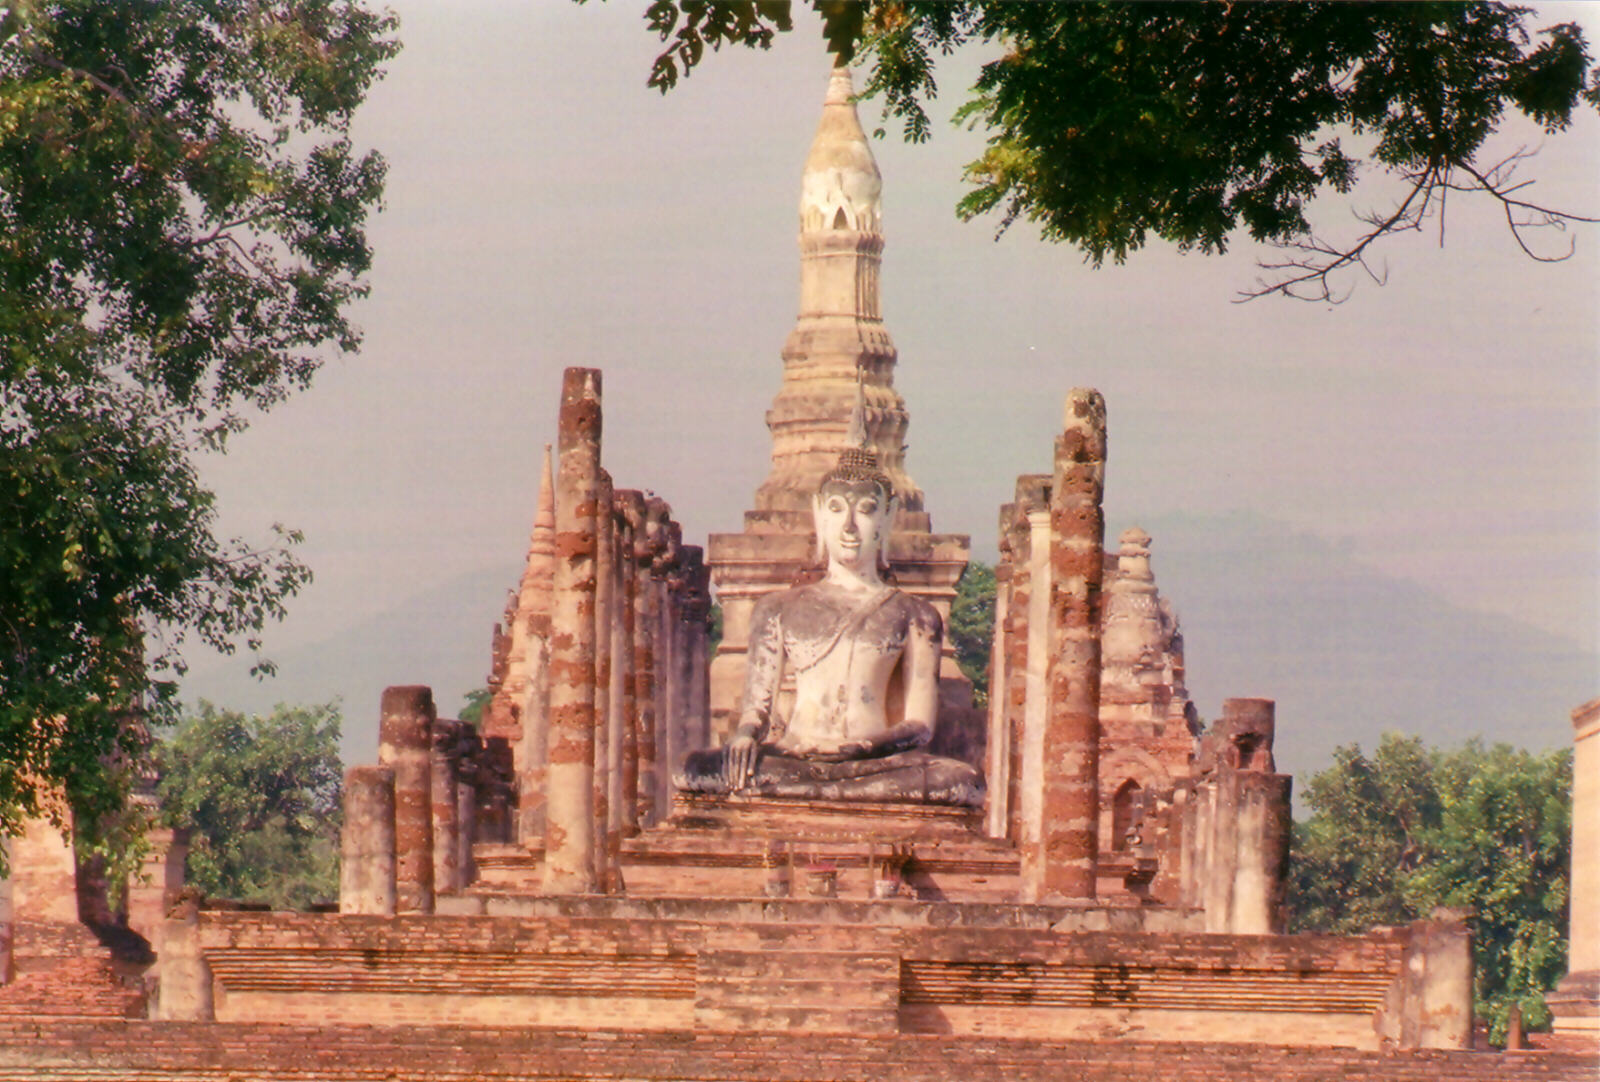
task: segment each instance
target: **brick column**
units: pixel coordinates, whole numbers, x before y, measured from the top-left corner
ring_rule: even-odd
[[[1097,391],[1077,388],[1066,397],[1062,435],[1057,440],[1050,506],[1052,535],[1051,567],[1049,708],[1045,731],[1042,782],[1043,850],[1038,864],[1024,867],[1024,891],[1031,886],[1041,899],[1056,893],[1068,899],[1092,899],[1095,895],[1098,820],[1099,670],[1099,620],[1104,531],[1102,504],[1106,447],[1105,401]]]
[[[696,750],[710,745],[708,665],[708,625],[711,601],[709,591],[709,569],[704,565],[703,549],[698,546],[684,546],[684,589],[680,617],[683,629],[682,688],[685,723],[685,751]],[[672,768],[677,769],[681,764],[676,762]]]
[[[600,468],[595,497],[595,593],[594,616],[595,685],[594,700],[594,771],[592,780],[595,828],[594,866],[597,888],[608,893],[613,889],[614,864],[612,857],[616,847],[617,835],[611,824],[610,802],[613,766],[611,733],[612,723],[611,689],[613,662],[611,651],[613,614],[616,601],[613,548],[615,537],[612,507],[614,486],[608,473]]]
[[[475,752],[473,759],[462,765],[457,787],[459,856],[458,861],[460,880],[462,887],[470,886],[478,877],[472,848],[477,836],[477,801],[476,780],[478,775]]]
[[[527,635],[526,667],[527,681],[522,703],[521,771],[518,776],[518,836],[526,848],[543,845],[546,777],[548,751],[549,663],[555,563],[555,527],[554,484],[551,446],[544,445],[537,513],[531,539],[523,592]]]
[[[155,1013],[156,1020],[194,1022],[215,1020],[213,978],[199,941],[199,912],[197,899],[191,898],[163,922],[157,952],[159,960]]]
[[[130,929],[154,941],[169,909],[184,885],[185,860],[189,846],[189,833],[187,829],[176,830],[153,827],[146,831],[147,850],[141,864],[140,873],[129,882],[127,889],[126,923]]]
[[[1006,630],[1008,622],[1011,571],[1003,539],[1001,557],[995,569],[996,592],[993,631],[989,664],[989,697],[987,709],[988,732],[986,742],[986,831],[990,837],[1001,838],[1006,836],[1007,809],[1006,792],[1009,774],[1010,743],[1005,711],[1007,678],[1006,662],[1008,646]]]
[[[640,813],[639,711],[637,694],[638,678],[638,612],[641,605],[639,563],[635,554],[643,534],[645,505],[643,494],[635,490],[622,490],[614,493],[614,502],[619,514],[619,562],[620,582],[617,661],[621,670],[622,752],[620,770],[620,831],[624,837],[638,834]]]
[[[624,761],[627,756],[628,703],[631,680],[632,645],[626,630],[632,603],[625,580],[625,566],[631,562],[624,553],[628,544],[626,523],[614,497],[607,512],[611,525],[607,547],[610,563],[607,578],[610,584],[611,599],[607,607],[609,614],[605,629],[609,662],[607,726],[607,828],[613,863],[620,869],[620,840],[625,834],[625,806],[631,801],[624,785]]]
[[[430,752],[430,782],[433,846],[434,887],[436,893],[459,891],[462,885],[460,862],[460,829],[457,762],[459,734],[457,730],[458,722],[442,720],[436,723],[434,744]]]
[[[592,893],[596,890],[594,791],[596,661],[595,640],[596,548],[602,424],[600,371],[569,367],[564,374],[559,422],[554,591],[550,664],[550,697],[543,889],[550,894]]]
[[[1023,868],[1042,869],[1046,823],[1044,792],[1047,723],[1050,707],[1049,678],[1052,655],[1050,608],[1053,576],[1050,514],[1047,491],[1041,486],[1025,487],[1018,481],[1018,516],[1025,522],[1029,537],[1027,549],[1029,591],[1027,600],[1024,684],[1019,750],[1017,757],[1020,831],[1018,839]],[[1039,875],[1022,875],[1022,900],[1038,902],[1047,892]]]
[[[380,764],[393,768],[395,780],[395,839],[396,907],[398,912],[433,912],[434,902],[431,768],[430,759],[435,709],[430,687],[422,686],[394,686],[383,691],[380,727]]]
[[[1404,929],[1405,944],[1397,996],[1390,996],[1391,1003],[1398,999],[1398,1012],[1391,1009],[1389,1018],[1380,1019],[1380,1034],[1395,1041],[1401,1049],[1468,1049],[1472,1048],[1474,967],[1471,951],[1471,933],[1466,921],[1468,910],[1439,907],[1426,919],[1413,922]]]
[[[636,538],[635,629],[634,678],[637,726],[638,814],[641,826],[652,826],[657,820],[658,767],[657,761],[655,668],[656,664],[657,592],[652,570],[660,523],[661,501],[646,500],[643,511],[642,528]]]
[[[662,519],[661,542],[653,566],[652,587],[655,593],[654,661],[652,674],[654,690],[656,764],[655,791],[655,822],[662,822],[669,816],[672,791],[671,772],[681,752],[679,746],[678,717],[673,706],[676,678],[676,601],[672,584],[678,570],[681,553],[681,526],[671,519],[671,508],[665,501],[651,500],[651,506],[659,503]]]
[[[387,766],[361,765],[346,770],[343,793],[343,821],[341,833],[340,913],[392,916],[396,911],[395,771]]]
[[[1006,770],[1006,837],[1020,844],[1023,829],[1021,788],[1024,716],[1027,703],[1027,669],[1031,581],[1030,534],[1025,517],[1015,502],[1008,505],[1010,513],[1006,528],[1012,554],[1010,599],[1008,605],[1005,713],[1008,754]]]
[[[1258,772],[1243,772],[1237,775],[1236,811],[1238,851],[1229,931],[1238,934],[1281,934],[1286,930],[1285,899],[1291,830],[1290,801],[1292,781],[1291,776]]]

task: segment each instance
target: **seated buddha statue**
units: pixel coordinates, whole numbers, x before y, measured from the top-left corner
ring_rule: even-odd
[[[933,606],[884,582],[879,558],[893,517],[893,487],[870,448],[846,449],[812,498],[817,541],[827,556],[827,572],[820,581],[769,595],[756,604],[752,613],[745,684],[736,732],[725,746],[689,753],[674,781],[680,790],[840,801],[910,802],[977,807],[983,804],[983,778],[971,764],[922,751],[935,734],[943,622]],[[776,709],[784,675],[793,676],[793,705],[784,718]]]

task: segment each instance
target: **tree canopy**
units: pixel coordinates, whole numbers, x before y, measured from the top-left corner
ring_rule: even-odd
[[[337,899],[342,772],[338,750],[341,718],[335,704],[300,707],[279,706],[268,716],[250,716],[201,703],[197,713],[183,720],[171,735],[153,746],[160,819],[167,825],[191,830],[186,881],[212,896],[268,904],[276,908],[296,908]]]
[[[395,20],[350,0],[272,0],[244,5],[218,0],[29,1],[0,5],[0,584],[0,837],[40,809],[40,788],[64,789],[84,830],[121,802],[127,774],[114,767],[139,753],[141,727],[125,723],[130,711],[162,711],[170,701],[186,635],[226,652],[255,635],[310,575],[290,552],[292,530],[257,546],[216,536],[213,496],[197,479],[195,455],[221,449],[253,416],[307,385],[326,351],[355,349],[360,339],[347,310],[367,289],[366,217],[379,203],[385,166],[378,154],[358,152],[347,135],[351,116],[396,50]]]
[[[996,585],[994,567],[979,561],[970,561],[957,583],[955,597],[952,602],[949,635],[961,671],[973,684],[975,705],[987,705],[990,657],[995,617]]]
[[[929,0],[815,1],[829,49],[842,60],[864,56],[868,74],[862,96],[882,95],[885,118],[899,118],[908,141],[927,140],[938,59],[971,42],[998,48],[1000,56],[985,65],[955,118],[989,131],[986,150],[965,169],[972,188],[956,208],[964,219],[995,212],[1001,232],[1018,220],[1031,221],[1047,240],[1077,245],[1093,264],[1122,260],[1156,236],[1189,251],[1223,252],[1237,230],[1285,250],[1246,297],[1272,293],[1317,300],[1339,299],[1338,273],[1357,269],[1382,277],[1367,260],[1375,240],[1437,220],[1442,234],[1446,194],[1472,191],[1500,201],[1515,242],[1535,259],[1563,259],[1570,249],[1541,249],[1528,231],[1592,218],[1540,205],[1515,172],[1529,155],[1522,150],[1494,163],[1478,156],[1509,111],[1520,112],[1551,133],[1566,127],[1581,101],[1600,109],[1600,66],[1591,70],[1587,42],[1575,23],[1536,27],[1529,8],[1490,2],[1341,3],[1021,3]],[[733,0],[654,0],[647,9],[647,26],[668,45],[656,60],[648,82],[664,92],[723,44],[764,48],[793,26],[790,4]],[[1398,175],[1405,190],[1394,206],[1366,214],[1356,236],[1336,242],[1314,233],[1306,208],[1319,194],[1349,192],[1367,168]]]
[[[1571,749],[1537,755],[1502,744],[1487,748],[1474,741],[1452,752],[1427,748],[1417,738],[1388,734],[1370,758],[1354,745],[1337,749],[1334,765],[1312,777],[1303,792],[1312,815],[1294,828],[1291,897],[1293,929],[1350,933],[1427,916],[1438,905],[1470,908],[1477,970],[1477,1013],[1490,1022],[1491,1040],[1503,1042],[1510,1010],[1515,1005],[1532,1027],[1550,1021],[1542,996],[1566,971],[1572,766]]]

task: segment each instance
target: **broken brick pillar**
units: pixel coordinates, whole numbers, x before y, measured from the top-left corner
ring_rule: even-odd
[[[656,677],[659,616],[658,591],[654,575],[654,566],[658,549],[664,545],[664,501],[649,497],[644,504],[642,523],[635,542],[636,574],[634,681],[637,724],[638,816],[641,826],[654,825],[658,820],[660,777],[659,758],[665,751],[657,737]]]
[[[551,894],[593,893],[598,886],[595,873],[595,799],[596,642],[595,637],[597,519],[601,482],[600,454],[602,433],[601,374],[597,369],[565,369],[559,418],[556,512],[554,595],[552,617],[543,878],[544,892]]]
[[[198,1022],[215,1020],[213,976],[200,944],[198,897],[188,897],[164,920],[157,947],[159,980],[154,1015],[158,1021]]]
[[[1049,477],[1030,475],[1019,477],[1014,495],[1019,527],[1027,536],[1019,550],[1026,560],[1028,589],[1021,647],[1017,656],[1022,664],[1023,695],[1018,728],[1013,734],[1013,761],[1019,798],[1017,838],[1023,861],[1042,868],[1046,824],[1044,797],[1046,731],[1051,700],[1049,682],[1052,644],[1050,610],[1053,577]],[[1037,902],[1047,892],[1039,890],[1035,879],[1031,890],[1025,886],[1024,899]]]
[[[544,446],[537,510],[520,594],[519,613],[526,638],[519,667],[511,666],[507,689],[521,706],[521,730],[518,787],[518,836],[524,846],[530,847],[543,844],[548,735],[550,638],[555,559],[555,524],[554,485],[551,446]]]
[[[432,812],[434,886],[436,893],[459,891],[464,885],[461,872],[460,834],[459,767],[462,722],[440,718],[435,724],[433,746],[430,752],[430,784]]]
[[[638,706],[638,621],[641,574],[635,553],[643,532],[645,509],[644,495],[636,490],[618,490],[613,498],[618,517],[618,566],[620,578],[616,648],[614,662],[616,681],[619,686],[621,719],[619,781],[620,798],[617,810],[620,834],[625,837],[638,834],[640,819],[640,769],[639,752],[640,730]]]
[[[1050,501],[1049,702],[1045,720],[1041,769],[1041,845],[1031,861],[1023,850],[1023,898],[1036,900],[1056,895],[1073,901],[1095,898],[1098,821],[1098,779],[1100,648],[1100,594],[1103,572],[1103,495],[1106,448],[1106,411],[1103,397],[1096,390],[1076,388],[1066,396],[1062,434],[1057,438]]]
[[[1218,800],[1229,805],[1234,828],[1233,884],[1230,898],[1227,931],[1237,934],[1276,934],[1286,930],[1285,894],[1288,871],[1291,818],[1291,776],[1275,773],[1271,744],[1275,730],[1275,701],[1262,698],[1232,698],[1224,700],[1221,725],[1230,732],[1253,735],[1254,740],[1234,743],[1238,763],[1218,765],[1225,784]]]
[[[1006,796],[1009,774],[1010,742],[1005,710],[1007,678],[1006,664],[1008,644],[1007,632],[1012,570],[1009,564],[1009,551],[1002,529],[1000,558],[994,570],[996,588],[993,627],[988,671],[989,683],[985,774],[987,785],[985,813],[985,831],[991,837],[1002,838],[1006,836],[1007,812]],[[1009,505],[1002,512],[1002,520],[1009,509]]]
[[[340,880],[340,913],[392,916],[396,911],[395,772],[388,766],[362,765],[349,768],[344,776]]]
[[[1008,512],[1002,536],[1010,551],[1010,593],[1005,634],[1007,646],[1006,683],[1003,687],[1007,753],[1004,788],[1006,805],[1005,837],[1019,844],[1022,836],[1021,787],[1024,715],[1027,703],[1027,664],[1029,621],[1031,606],[1030,552],[1031,534],[1024,514],[1019,513],[1017,502],[1005,505]]]
[[[678,551],[678,559],[666,578],[667,613],[665,632],[670,644],[668,655],[670,667],[666,675],[666,696],[670,752],[667,763],[666,784],[670,795],[672,769],[682,762],[688,753],[709,743],[708,733],[702,734],[695,722],[690,701],[693,681],[693,654],[689,628],[691,601],[690,594],[691,562],[699,559],[700,549],[692,546],[681,546]]]
[[[1471,932],[1466,920],[1470,910],[1438,907],[1425,919],[1414,921],[1400,931],[1404,944],[1400,970],[1375,1021],[1379,1036],[1402,1049],[1471,1049],[1474,1018],[1474,969]]]
[[[433,821],[432,809],[431,756],[435,710],[431,689],[425,686],[394,686],[385,689],[382,696],[379,762],[393,770],[395,781],[395,847],[396,911],[431,913],[434,907]]]
[[[458,806],[458,864],[461,883],[463,887],[469,886],[477,880],[477,871],[472,848],[477,835],[477,779],[481,776],[478,761],[478,756],[481,745],[469,725],[468,730],[472,737],[472,753],[458,764],[458,784],[456,793]]]
[[[594,648],[595,653],[593,811],[596,835],[594,850],[595,879],[599,889],[608,892],[614,889],[618,835],[611,825],[610,800],[613,763],[611,690],[613,667],[611,630],[616,602],[614,553],[615,533],[612,509],[614,487],[610,475],[600,468],[595,498],[595,563]]]
[[[140,873],[131,879],[127,887],[126,925],[153,943],[169,910],[184,885],[185,862],[189,847],[189,830],[152,827],[145,832],[146,851],[141,861]]]
[[[703,549],[698,546],[685,546],[683,550],[683,590],[680,608],[680,626],[682,630],[681,685],[686,737],[685,751],[711,746],[708,673],[709,661],[710,575],[704,561]]]
[[[672,768],[687,750],[679,747],[678,718],[674,709],[677,640],[675,636],[676,608],[672,583],[678,571],[682,553],[680,525],[672,519],[670,504],[653,497],[649,505],[653,515],[659,504],[660,523],[652,568],[652,585],[656,623],[652,630],[654,641],[652,680],[654,691],[655,739],[654,822],[663,822],[670,813]]]
[[[606,549],[609,566],[606,573],[610,594],[607,606],[608,618],[598,631],[604,638],[609,663],[604,692],[607,699],[606,726],[606,805],[607,811],[606,828],[613,867],[620,869],[620,841],[624,834],[624,806],[629,802],[624,790],[623,764],[627,754],[627,706],[625,688],[631,681],[632,645],[626,634],[627,615],[632,607],[624,568],[630,561],[624,557],[627,527],[614,494],[603,512],[609,521]]]

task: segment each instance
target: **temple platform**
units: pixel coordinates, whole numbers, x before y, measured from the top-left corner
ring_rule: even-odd
[[[359,1027],[436,1025],[613,1028],[637,1032],[752,1035],[761,1033],[938,1036],[1203,1042],[1219,1031],[1258,1044],[1378,1049],[1419,1043],[1411,1030],[1429,1009],[1427,944],[1437,932],[1425,924],[1354,937],[1218,935],[1192,931],[1184,913],[1163,907],[1043,906],[785,898],[713,899],[522,895],[468,892],[442,897],[436,914],[389,917],[202,911],[187,921],[169,920],[163,995],[179,996],[188,1017],[220,1022]]]

